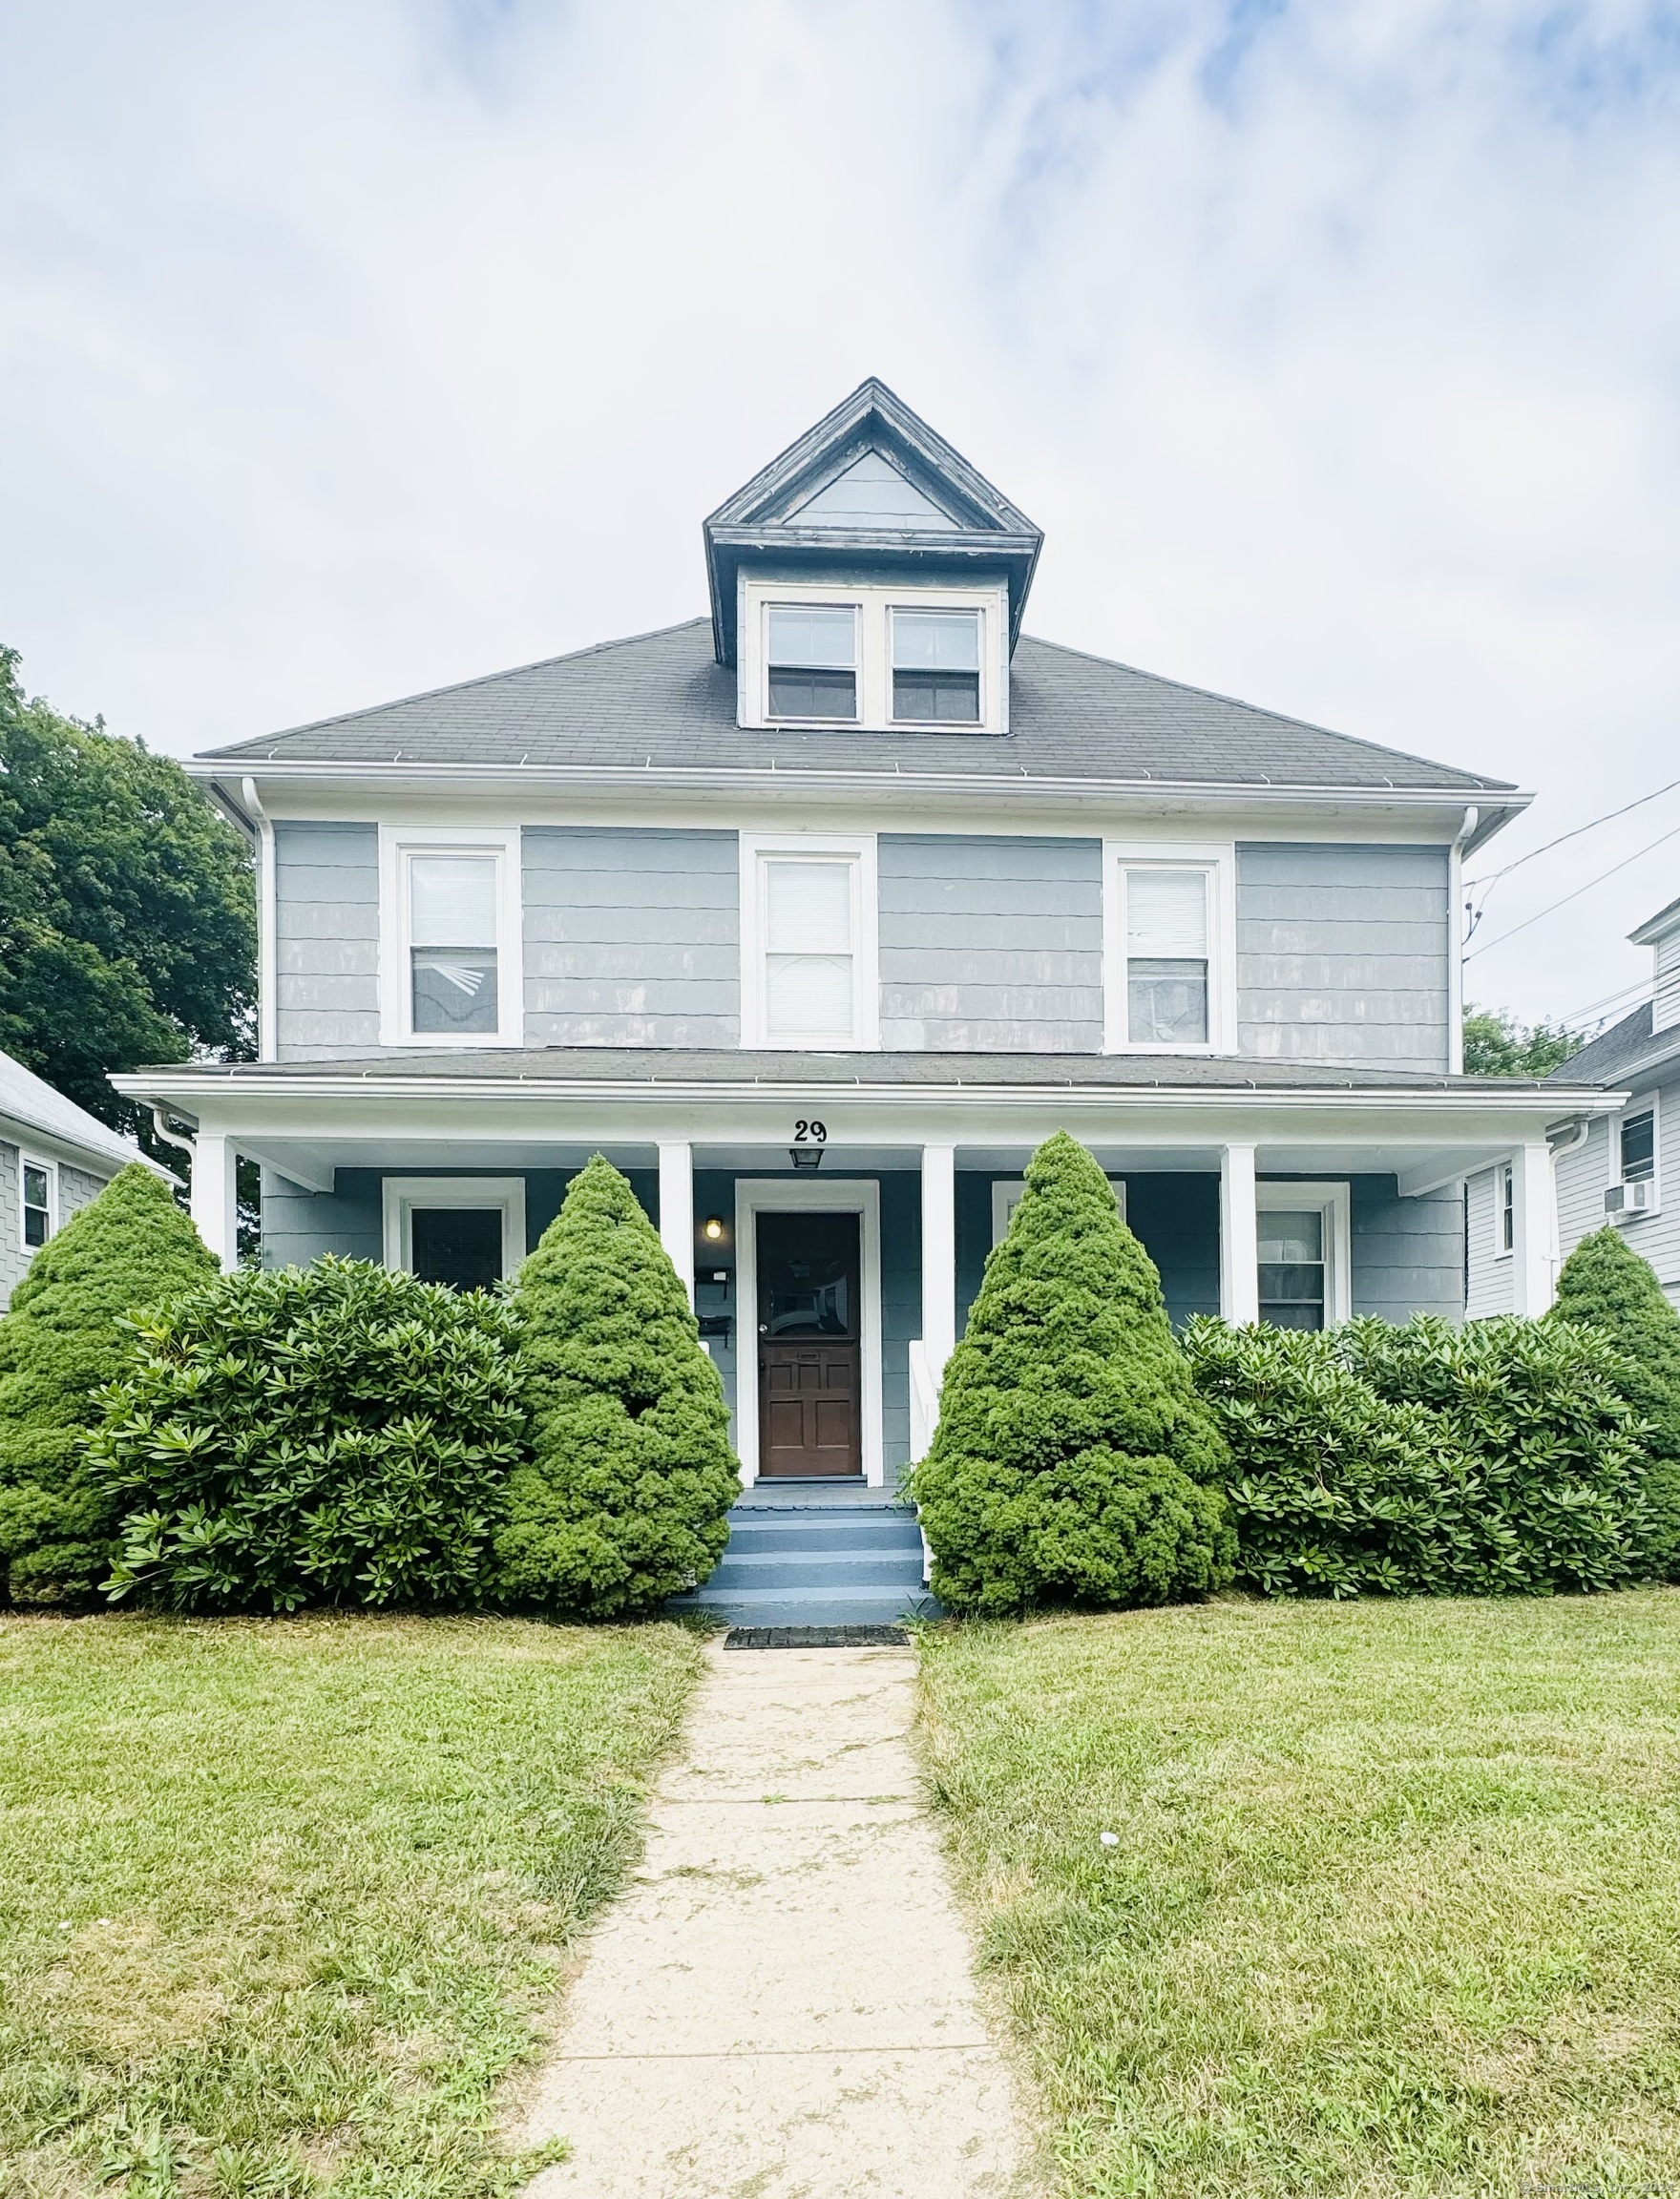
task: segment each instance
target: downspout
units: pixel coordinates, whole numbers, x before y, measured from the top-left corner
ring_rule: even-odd
[[[277,973],[275,843],[273,822],[264,809],[254,778],[246,775],[242,782],[242,798],[259,829],[259,1058],[264,1062],[277,1059]]]
[[[1448,1074],[1463,1074],[1463,941],[1459,935],[1461,913],[1463,852],[1480,819],[1478,806],[1467,807],[1460,829],[1449,850],[1449,1016]]]

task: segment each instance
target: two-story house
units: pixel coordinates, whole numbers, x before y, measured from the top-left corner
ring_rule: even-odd
[[[1651,995],[1575,1055],[1548,1080],[1556,1087],[1594,1086],[1613,1097],[1611,1113],[1564,1113],[1551,1131],[1556,1184],[1557,1256],[1564,1259],[1585,1237],[1610,1222],[1625,1230],[1628,1245],[1650,1263],[1668,1297],[1680,1308],[1680,900],[1675,900],[1636,928],[1628,938],[1652,953]],[[1471,1177],[1467,1186],[1468,1311],[1476,1317],[1512,1309],[1514,1164],[1505,1159]]]
[[[1530,798],[1506,783],[1424,761],[1022,634],[1040,530],[878,382],[867,383],[704,523],[710,617],[208,753],[195,768],[261,848],[261,1060],[139,1073],[116,1081],[196,1134],[194,1210],[209,1244],[232,1255],[236,1155],[262,1162],[264,1259],[366,1255],[464,1285],[510,1273],[556,1212],[569,1176],[598,1147],[630,1174],[684,1278],[729,1393],[746,1476],[891,1480],[924,1439],[938,1375],[1037,1142],[1064,1126],[1098,1154],[1163,1277],[1170,1309],[1313,1326],[1355,1313],[1463,1310],[1463,1179],[1509,1159],[1512,1306],[1537,1311],[1551,1288],[1551,1123],[1614,1111],[1598,1086],[1467,1079],[1460,1072],[1460,865]]]

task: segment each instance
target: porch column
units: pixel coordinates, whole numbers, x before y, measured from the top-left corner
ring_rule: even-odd
[[[1518,1146],[1512,1154],[1514,1239],[1512,1268],[1513,1312],[1537,1317],[1549,1309],[1554,1298],[1553,1246],[1555,1188],[1550,1148],[1544,1140]]]
[[[660,1236],[692,1307],[694,1296],[694,1216],[692,1149],[688,1141],[661,1141],[658,1146],[659,1177]]]
[[[1255,1146],[1250,1143],[1224,1145],[1221,1154],[1221,1314],[1228,1324],[1250,1325],[1259,1320]]]
[[[236,1169],[238,1155],[233,1142],[224,1135],[200,1132],[194,1141],[190,1188],[190,1214],[207,1249],[230,1271],[237,1266],[238,1254]]]
[[[937,1386],[956,1342],[955,1147],[954,1143],[926,1144],[921,1151],[921,1188],[922,1339],[930,1379]]]

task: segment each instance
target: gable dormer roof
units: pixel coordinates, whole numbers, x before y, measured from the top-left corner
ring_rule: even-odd
[[[717,661],[729,667],[736,661],[737,578],[745,560],[773,559],[784,572],[862,566],[934,578],[1000,574],[1007,578],[1013,650],[1043,533],[882,383],[872,377],[713,513],[704,525]]]

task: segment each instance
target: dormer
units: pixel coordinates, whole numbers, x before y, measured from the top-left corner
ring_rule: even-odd
[[[1651,947],[1653,955],[1652,1035],[1680,1026],[1680,901],[1675,901],[1628,934],[1631,944]]]
[[[1041,532],[883,385],[872,379],[724,503],[704,524],[716,656],[737,673],[738,723],[745,728],[1001,734],[1007,730],[1008,669],[1042,538]]]

